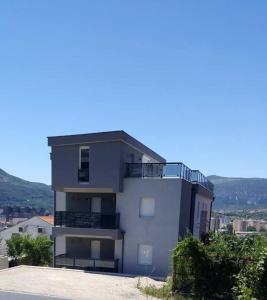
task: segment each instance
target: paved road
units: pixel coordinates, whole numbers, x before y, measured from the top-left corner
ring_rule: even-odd
[[[64,300],[64,298],[49,297],[36,295],[25,294],[9,292],[4,292],[0,291],[0,300]]]

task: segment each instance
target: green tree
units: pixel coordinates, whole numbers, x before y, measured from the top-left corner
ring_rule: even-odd
[[[45,236],[39,236],[35,239],[27,235],[21,235],[17,234],[12,236],[12,238],[6,241],[8,254],[12,259],[15,266],[22,262],[26,264],[37,266],[42,266],[51,264],[52,258],[52,254],[51,247],[53,242]]]
[[[22,236],[18,234],[13,234],[11,238],[10,239],[6,241],[7,249],[8,256],[11,257],[15,266],[18,264],[18,259],[22,257],[23,251],[24,249],[23,236]]]
[[[190,236],[178,243],[173,253],[173,291],[193,294],[195,299],[222,299],[253,300],[251,299],[263,300],[267,300],[267,235],[257,236],[247,236],[243,238],[236,237],[238,236],[221,233],[210,233],[204,236],[201,242]]]
[[[27,234],[24,238],[24,249],[23,251],[27,260],[30,265],[37,266],[43,266],[48,265],[51,263],[52,259],[52,254],[51,247],[53,243],[53,242],[45,236],[38,236],[36,239],[32,238],[28,235]]]

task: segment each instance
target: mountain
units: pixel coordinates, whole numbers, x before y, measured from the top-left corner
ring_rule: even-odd
[[[214,185],[215,195],[216,199],[214,203],[214,208],[229,209],[255,208],[267,208],[267,179],[257,178],[239,178],[223,177],[213,175],[207,177]]]
[[[40,183],[30,182],[8,174],[4,170],[0,169],[0,207],[7,206],[27,206],[48,208],[52,208],[53,198],[53,194],[50,186]]]
[[[223,177],[213,175],[207,177],[214,185],[216,199],[214,203],[214,209],[231,209],[254,208],[267,208],[267,179],[255,178],[241,178]],[[53,204],[53,193],[50,186],[40,183],[30,182],[11,175],[0,169],[0,207],[7,206],[21,206],[19,207],[27,206],[48,208],[52,208]]]

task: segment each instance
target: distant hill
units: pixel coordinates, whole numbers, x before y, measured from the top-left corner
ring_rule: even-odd
[[[267,179],[255,178],[239,178],[221,177],[213,175],[208,177],[210,181],[214,184],[215,189],[215,193],[216,199],[214,203],[214,208],[230,209],[247,208],[267,208]]]
[[[214,203],[214,208],[228,209],[257,208],[267,208],[267,179],[253,178],[239,178],[223,177],[212,175],[213,176],[208,176],[209,180],[214,184],[216,199]],[[0,169],[0,207],[7,206],[30,206],[38,208],[42,207],[45,208],[52,208],[53,204],[53,194],[50,186],[40,183],[30,182],[11,175]]]
[[[0,169],[0,207],[7,206],[27,206],[48,208],[52,208],[53,198],[53,194],[50,186],[40,183],[30,182],[11,175]]]

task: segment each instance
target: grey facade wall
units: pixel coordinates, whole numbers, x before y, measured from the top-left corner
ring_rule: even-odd
[[[70,235],[80,237],[95,236],[99,237],[108,238],[116,240],[118,240],[122,239],[122,235],[121,230],[117,229],[109,229],[89,228],[82,228],[64,227],[60,227],[56,226],[52,228],[52,236],[55,238],[59,236],[68,235]]]
[[[72,237],[68,237],[67,235],[66,240],[66,251],[68,255],[79,258],[91,258],[91,242],[92,240],[96,240],[100,241],[100,255],[101,259],[114,260],[115,241],[110,239],[88,238]]]
[[[192,184],[189,182],[185,180],[181,180],[182,182],[181,198],[180,207],[179,226],[179,237],[180,239],[184,237],[190,229],[191,208]]]
[[[91,212],[91,206],[92,198],[95,197],[100,197],[101,199],[101,213],[104,214],[115,214],[116,212],[116,194],[104,194],[98,193],[100,194],[90,193],[66,193],[66,211]]]
[[[56,146],[52,147],[52,187],[54,190],[58,190],[62,188],[111,188],[115,193],[121,190],[121,162],[120,156],[121,150],[121,142],[108,142],[106,143],[83,144],[77,145],[72,145]],[[78,179],[79,159],[79,147],[87,144],[90,148],[89,183],[79,183]]]
[[[125,163],[136,162],[142,162],[142,157],[144,153],[131,146],[120,141],[115,142],[109,142],[87,143],[71,145],[64,145],[52,146],[52,152],[51,156],[52,160],[52,188],[55,190],[62,190],[67,188],[98,189],[110,189],[114,192],[123,192],[123,180],[125,172]],[[79,183],[78,179],[79,159],[79,150],[80,146],[89,146],[90,148],[89,183]]]
[[[124,180],[124,193],[117,193],[117,210],[121,215],[121,229],[125,231],[124,246],[124,273],[158,276],[167,276],[170,270],[172,251],[178,241],[179,231],[179,226],[180,206],[182,186],[182,180],[178,179],[154,179],[128,178]],[[138,248],[140,244],[152,245],[153,249],[153,261],[151,266],[138,265]],[[155,217],[147,218],[140,217],[140,201],[142,197],[153,197],[155,200]]]

